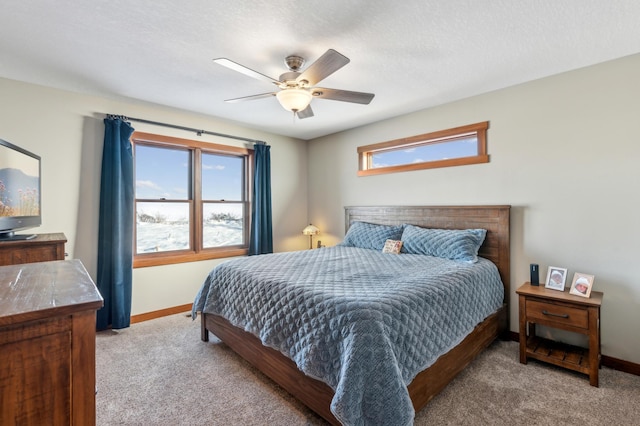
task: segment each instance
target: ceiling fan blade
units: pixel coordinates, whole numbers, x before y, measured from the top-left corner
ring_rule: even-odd
[[[369,93],[358,92],[326,88],[313,88],[312,93],[314,97],[345,102],[364,104],[369,104],[376,94]]]
[[[296,80],[299,82],[303,80],[307,81],[309,86],[313,86],[330,75],[350,62],[350,60],[345,56],[332,49],[329,49],[319,58],[306,69]]]
[[[247,101],[260,99],[270,97],[276,96],[276,92],[268,92],[270,93],[266,93],[248,96],[237,98],[229,99],[225,100],[225,102],[234,103],[243,101]]]
[[[300,119],[309,118],[314,116],[313,110],[312,109],[310,105],[303,110],[296,113],[297,117]]]
[[[226,58],[218,58],[213,60],[214,62],[218,64],[256,79],[266,81],[273,84],[279,85],[281,83],[279,81],[237,63]]]

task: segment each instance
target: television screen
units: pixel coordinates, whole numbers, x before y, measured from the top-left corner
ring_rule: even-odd
[[[15,231],[39,226],[41,222],[40,167],[40,157],[32,153],[14,145],[0,138],[0,239],[22,239],[31,237],[31,235],[16,235]]]

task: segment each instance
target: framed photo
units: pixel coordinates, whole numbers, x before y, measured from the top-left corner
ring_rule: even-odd
[[[558,267],[550,266],[548,270],[545,287],[555,290],[564,291],[567,273],[567,269]]]
[[[572,283],[570,290],[570,294],[589,298],[593,285],[594,277],[595,276],[576,272],[574,275]]]

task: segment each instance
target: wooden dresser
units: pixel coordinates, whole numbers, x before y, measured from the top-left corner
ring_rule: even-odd
[[[64,233],[53,233],[49,234],[38,234],[35,238],[28,240],[4,241],[0,241],[0,265],[8,265],[59,260],[65,260],[65,250],[64,246],[67,241]]]
[[[103,299],[80,260],[56,261],[4,266],[0,266],[0,389],[0,425],[95,425],[95,338],[96,310],[103,306]]]

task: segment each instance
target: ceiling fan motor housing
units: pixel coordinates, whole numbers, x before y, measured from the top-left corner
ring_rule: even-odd
[[[291,71],[293,72],[287,72],[280,75],[279,79],[282,84],[278,85],[282,88],[289,88],[294,87],[299,88],[304,87],[309,83],[305,80],[297,81],[298,76],[300,76],[300,72]]]

